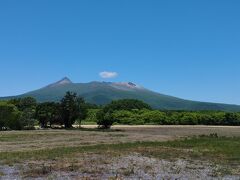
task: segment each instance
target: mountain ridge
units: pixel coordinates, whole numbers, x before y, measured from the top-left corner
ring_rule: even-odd
[[[36,98],[39,102],[54,101],[59,101],[65,94],[68,91],[76,92],[80,96],[84,97],[87,102],[102,105],[109,103],[113,100],[124,99],[138,99],[143,101],[147,103],[156,109],[169,110],[188,110],[192,111],[201,110],[231,111],[240,111],[240,106],[238,105],[215,103],[204,102],[188,100],[183,99],[155,92],[147,89],[143,87],[132,82],[104,82],[94,81],[86,83],[73,83],[69,78],[65,77],[60,80],[56,82],[34,91],[31,91],[21,95],[1,98],[2,99],[8,99],[24,97],[30,96]]]

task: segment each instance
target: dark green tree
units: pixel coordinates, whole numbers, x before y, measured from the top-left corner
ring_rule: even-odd
[[[224,125],[240,125],[238,117],[236,113],[227,113],[226,112],[225,117]]]
[[[62,125],[63,122],[62,121],[60,113],[60,105],[58,103],[52,102],[44,102],[46,103],[41,103],[37,105],[36,112],[36,118],[39,122],[39,123],[42,128],[47,128],[49,125],[51,128],[52,124],[55,124]]]
[[[71,128],[77,119],[79,119],[79,121],[85,118],[86,118],[87,112],[84,99],[80,97],[78,97],[76,93],[71,92],[67,92],[65,96],[61,101],[61,108],[62,118],[66,129],[67,128]]]
[[[24,111],[25,109],[32,108],[36,108],[37,104],[37,103],[36,99],[35,99],[31,97],[24,97],[26,98],[22,98],[14,99],[10,100],[9,103],[13,104],[17,107],[19,111]]]
[[[16,130],[20,130],[24,128],[24,126],[20,120],[21,113],[18,110],[15,105],[5,102],[0,102],[0,130],[3,130],[3,128],[8,129]]]

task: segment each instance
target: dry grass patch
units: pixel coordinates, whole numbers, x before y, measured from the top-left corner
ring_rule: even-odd
[[[47,130],[25,131],[16,131],[0,132],[0,152],[8,151],[19,151],[38,150],[47,148],[51,147],[52,148],[61,147],[78,146],[102,144],[106,144],[121,143],[143,141],[163,141],[174,140],[181,137],[185,137],[197,135],[216,133],[222,136],[240,136],[240,127],[220,127],[198,126],[131,126],[114,126],[113,130],[107,131],[100,131],[96,129],[87,129],[65,130]]]
[[[158,171],[163,172],[167,170],[174,174],[180,174],[186,170],[189,174],[194,173],[202,168],[210,168],[213,175],[218,176],[224,174],[229,174],[240,175],[240,134],[240,129],[236,127],[232,128],[228,127],[214,127],[216,128],[194,126],[186,127],[171,126],[151,127],[122,127],[122,130],[102,131],[88,129],[74,130],[57,130],[0,132],[0,160],[1,164],[9,164],[16,168],[20,167],[22,177],[51,177],[54,179],[59,176],[65,176],[64,173],[68,176],[96,179],[98,176],[106,179],[111,178],[127,177],[134,178],[133,175],[139,174],[139,177],[147,178],[141,173],[147,173],[150,180]],[[220,137],[214,136],[195,136],[193,135],[217,133]],[[207,163],[210,161],[215,165],[220,165],[213,168]],[[193,138],[184,138],[187,133]],[[179,169],[184,163],[185,170]],[[221,137],[227,134],[228,137]],[[236,135],[235,138],[230,136]]]

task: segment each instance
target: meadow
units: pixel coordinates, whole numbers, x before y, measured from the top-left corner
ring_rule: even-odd
[[[240,127],[220,126],[143,126],[115,126],[110,130],[95,129],[95,126],[84,126],[84,128],[71,130],[55,130],[51,129],[47,130],[23,131],[0,131],[0,179],[28,178],[57,179],[69,178],[74,179],[125,179],[140,178],[144,179],[185,178],[189,179],[224,178],[236,179],[240,177]]]

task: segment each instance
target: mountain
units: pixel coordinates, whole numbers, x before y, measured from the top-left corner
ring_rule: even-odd
[[[211,103],[201,102],[186,100],[154,92],[136,84],[131,82],[122,82],[118,83],[112,82],[95,82],[97,81],[86,83],[73,83],[69,78],[65,77],[59,81],[37,90],[26,93],[22,95],[2,98],[0,99],[8,99],[24,97],[30,96],[36,98],[39,102],[54,101],[59,101],[64,95],[68,91],[76,92],[80,96],[84,97],[87,102],[96,104],[101,105],[107,104],[113,100],[122,99],[138,99],[143,101],[147,103],[153,107],[153,108],[167,110],[210,110],[233,111],[240,111],[240,106],[236,105],[232,105],[215,103]]]
[[[46,87],[46,88],[57,87],[63,85],[72,84],[72,82],[68,77],[64,77],[64,78],[58,81],[47,86]]]

